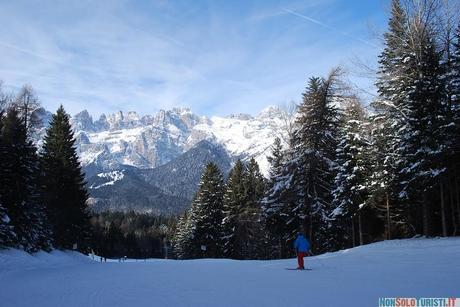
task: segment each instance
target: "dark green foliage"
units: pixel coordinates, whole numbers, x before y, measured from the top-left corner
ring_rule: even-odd
[[[298,129],[294,143],[295,156],[299,160],[298,164],[301,169],[299,176],[295,180],[295,185],[299,187],[299,199],[297,205],[293,210],[294,215],[300,225],[308,235],[316,251],[334,249],[334,243],[329,233],[330,224],[328,218],[333,208],[331,207],[333,183],[335,176],[335,158],[337,145],[339,140],[340,114],[335,102],[343,99],[340,87],[340,69],[334,69],[327,78],[311,78],[303,97],[303,101],[299,108],[299,115],[297,121]]]
[[[125,213],[119,212],[104,212],[91,217],[91,222],[93,233],[91,243],[91,248],[94,253],[101,256],[109,258],[121,258],[125,256],[138,259],[149,258],[163,258],[166,256],[165,249],[166,244],[168,258],[172,257],[171,241],[175,230],[177,217],[173,216],[162,216],[143,214],[132,212]]]
[[[244,259],[242,252],[243,245],[245,244],[244,240],[245,234],[239,219],[240,215],[243,214],[245,199],[245,193],[244,178],[246,175],[246,167],[239,159],[235,164],[230,173],[227,183],[224,196],[224,218],[223,222],[224,234],[224,253],[225,257],[236,259]]]
[[[0,197],[0,247],[7,247],[14,246],[14,242],[16,238],[12,224],[11,220],[5,207],[1,204],[3,192]],[[3,109],[0,112],[0,177],[3,178],[5,173],[7,169],[7,164],[5,159],[7,152],[6,144],[3,141],[2,135],[3,125]],[[3,101],[2,97],[0,97],[0,107],[3,107],[3,104],[6,104],[6,102],[2,103]],[[0,187],[0,189],[2,192],[4,188]],[[2,93],[0,90],[0,96]]]
[[[362,230],[360,221],[362,209],[365,207],[369,192],[368,185],[368,180],[370,173],[369,157],[368,156],[370,147],[368,131],[368,124],[364,110],[357,100],[353,100],[345,106],[343,120],[343,125],[341,129],[341,139],[336,151],[336,175],[334,183],[333,198],[332,205],[335,208],[330,217],[334,220],[334,234],[340,248],[355,246],[358,231],[354,231],[357,220],[360,234]],[[361,234],[358,238],[362,238]]]
[[[193,202],[187,214],[180,219],[175,242],[176,253],[179,258],[201,258],[199,257],[213,258],[222,257],[223,251],[223,244],[222,237],[223,231],[222,227],[223,211],[223,200],[224,186],[223,175],[215,163],[208,163],[201,177],[201,181]]]
[[[291,185],[292,179],[298,176],[297,172],[300,168],[297,167],[297,160],[292,159],[293,155],[292,147],[282,151],[280,140],[276,139],[272,148],[272,152],[268,159],[270,163],[270,179],[267,185],[267,190],[262,201],[263,218],[265,225],[266,233],[265,233],[267,245],[269,249],[266,254],[268,258],[285,258],[292,254],[291,241],[300,225],[294,225],[290,219],[290,211],[295,205],[297,197],[295,186]]]
[[[35,146],[31,142],[27,140],[26,129],[23,121],[19,117],[18,113],[15,108],[10,108],[5,116],[2,120],[1,139],[1,144],[2,176],[0,176],[0,201],[9,217],[15,236],[13,242],[13,246],[19,247],[29,252],[33,252],[42,249],[47,250],[51,247],[50,240],[50,234],[43,206],[40,201],[38,185],[39,168],[38,159]]]
[[[77,248],[82,251],[87,251],[89,246],[90,231],[89,216],[86,205],[88,194],[85,187],[84,175],[79,162],[74,145],[75,141],[69,121],[69,117],[61,106],[53,116],[52,120],[44,138],[44,144],[41,153],[41,166],[42,174],[41,178],[43,203],[46,205],[48,217],[52,227],[55,247],[63,249],[72,249],[75,243]]]

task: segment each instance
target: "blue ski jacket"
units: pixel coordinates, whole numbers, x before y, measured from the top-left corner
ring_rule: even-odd
[[[297,252],[308,252],[310,249],[310,244],[308,240],[301,234],[299,234],[296,239],[294,243],[294,247]]]

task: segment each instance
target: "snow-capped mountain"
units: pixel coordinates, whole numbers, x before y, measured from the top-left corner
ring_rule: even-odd
[[[118,169],[122,165],[128,165],[143,169],[154,168],[165,164],[184,153],[203,139],[223,146],[231,157],[246,159],[253,156],[259,164],[263,173],[267,174],[268,168],[266,156],[275,137],[283,132],[284,114],[278,107],[268,107],[255,117],[245,114],[232,115],[227,117],[208,117],[196,115],[186,108],[176,108],[166,111],[162,110],[154,115],[139,116],[136,112],[119,112],[108,115],[102,115],[99,119],[94,121],[86,109],[72,117],[72,121],[77,141],[77,148],[83,165],[88,167],[95,166],[99,169],[108,170]]]
[[[268,174],[268,163],[266,158],[276,136],[283,136],[286,114],[277,107],[268,107],[255,117],[245,114],[232,115],[225,117],[208,117],[196,115],[186,108],[176,108],[167,111],[163,110],[154,115],[139,116],[136,112],[119,112],[108,115],[102,115],[95,121],[86,109],[70,118],[76,137],[77,149],[86,174],[90,196],[89,204],[94,211],[127,211],[131,210],[156,213],[177,213],[182,211],[189,205],[198,186],[202,171],[207,163],[211,161],[217,164],[226,175],[229,171],[233,162],[238,158],[244,161],[254,156],[264,174]]]

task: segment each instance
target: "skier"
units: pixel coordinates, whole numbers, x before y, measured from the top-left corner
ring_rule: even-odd
[[[304,260],[303,258],[308,254],[310,254],[310,244],[307,238],[305,238],[303,234],[301,232],[297,232],[297,237],[294,243],[294,247],[297,253],[298,267],[297,269],[302,270],[304,270]]]

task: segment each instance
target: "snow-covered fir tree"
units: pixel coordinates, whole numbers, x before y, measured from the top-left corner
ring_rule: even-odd
[[[334,209],[331,215],[333,222],[341,247],[356,246],[358,241],[361,246],[363,243],[363,238],[362,219],[361,212],[365,206],[368,198],[368,186],[367,182],[369,174],[369,145],[368,129],[369,127],[365,112],[357,99],[346,104],[344,111],[343,119],[344,123],[341,129],[341,139],[336,151],[336,176],[334,181],[333,200],[332,204]],[[354,230],[357,223],[358,231]]]
[[[442,155],[445,149],[445,128],[447,111],[445,102],[443,100],[443,82],[440,61],[440,54],[437,49],[433,27],[428,19],[429,7],[424,10],[416,10],[410,15],[407,39],[407,53],[403,60],[404,64],[400,71],[405,81],[405,89],[400,91],[404,104],[403,110],[404,114],[403,125],[398,131],[399,147],[399,155],[397,163],[401,169],[400,190],[399,197],[410,204],[410,211],[413,217],[422,215],[422,219],[416,219],[417,229],[423,229],[424,235],[432,235],[431,217],[433,213],[432,200],[430,195],[435,185],[439,183],[439,176],[444,170]]]
[[[11,224],[15,235],[14,246],[21,248],[29,252],[34,252],[40,250],[49,250],[51,246],[51,234],[45,213],[45,209],[40,200],[39,187],[39,163],[36,151],[36,147],[27,139],[26,128],[23,120],[19,119],[19,114],[15,108],[10,108],[3,120],[3,126],[1,130],[2,154],[2,175],[0,179],[0,196],[1,202],[6,210],[8,217],[4,216],[4,220]]]
[[[201,177],[201,181],[190,210],[188,216],[186,223],[185,228],[189,233],[185,232],[183,235],[188,240],[187,245],[190,250],[187,253],[190,257],[195,258],[203,257],[210,258],[222,257],[222,249],[223,245],[222,240],[223,200],[224,186],[223,175],[215,163],[209,163],[206,167]]]
[[[405,109],[403,92],[407,87],[407,81],[404,75],[404,63],[408,49],[408,17],[399,0],[391,0],[391,16],[389,20],[388,30],[384,35],[385,48],[379,57],[379,67],[377,85],[379,96],[372,104],[373,112],[371,119],[371,140],[370,155],[371,172],[368,184],[371,194],[371,202],[375,208],[379,208],[385,218],[386,232],[386,238],[392,238],[391,233],[396,231],[395,227],[406,233],[409,223],[404,204],[399,198],[399,179],[402,167],[398,162],[400,158],[400,132],[405,122]]]
[[[90,230],[89,215],[86,203],[88,197],[88,193],[85,186],[85,181],[84,177],[74,144],[75,140],[69,121],[69,117],[61,105],[53,116],[44,138],[44,144],[41,153],[41,164],[42,174],[41,178],[42,190],[42,198],[47,210],[48,217],[52,227],[55,247],[63,249],[72,249],[76,243],[77,248],[82,251],[87,251],[90,237]]]
[[[247,166],[240,160],[237,161],[231,171],[226,186],[224,196],[224,213],[223,226],[224,256],[235,259],[253,259],[265,257],[264,230],[261,201],[265,190],[265,180],[260,172],[259,167],[255,160],[251,159]]]
[[[291,211],[295,208],[298,198],[298,187],[293,185],[293,179],[300,176],[300,169],[297,164],[298,159],[294,159],[294,154],[292,146],[282,151],[280,142],[275,141],[269,158],[270,166],[270,178],[266,192],[262,202],[263,213],[266,231],[270,248],[267,256],[270,258],[284,258],[290,256],[292,252],[291,242],[299,228],[298,220],[292,216]]]
[[[16,238],[14,231],[14,229],[11,223],[11,220],[7,214],[6,210],[0,203],[0,248],[11,247],[13,247],[15,242]]]
[[[240,224],[246,236],[243,247],[242,253],[245,258],[262,258],[266,254],[265,249],[265,240],[263,240],[265,232],[264,225],[262,221],[262,210],[261,201],[264,195],[265,189],[265,179],[261,173],[258,165],[254,158],[251,158],[247,166],[247,170],[246,175],[243,180],[245,189],[245,202],[239,218]]]
[[[225,188],[224,199],[223,239],[224,245],[224,256],[229,258],[238,259],[244,259],[244,255],[242,252],[245,241],[245,235],[244,230],[241,226],[241,222],[239,219],[241,214],[244,210],[244,206],[246,199],[244,180],[246,173],[246,166],[238,159],[234,166],[230,172],[228,180]]]
[[[274,142],[270,149],[271,149],[270,155],[267,156],[267,160],[270,164],[269,171],[269,179],[267,183],[267,187],[266,192],[262,201],[262,212],[265,231],[264,239],[268,247],[266,256],[269,258],[281,258],[284,242],[283,238],[285,231],[281,230],[281,229],[285,224],[277,210],[280,202],[275,197],[275,191],[282,173],[284,161],[283,156],[284,151],[281,142],[280,138],[276,137]]]
[[[184,214],[180,216],[178,220],[176,232],[173,239],[174,254],[180,259],[187,259],[192,258],[192,228],[191,223],[189,219],[189,215],[192,208],[191,208],[184,213]]]
[[[14,246],[15,237],[14,230],[7,212],[6,208],[1,203],[2,199],[2,195],[0,192],[0,247],[9,247]],[[7,166],[5,163],[6,162],[4,158],[7,154],[6,150],[5,145],[2,139],[3,115],[3,111],[0,111],[0,177],[4,177],[4,172]]]
[[[276,137],[272,146],[270,155],[267,156],[267,161],[268,161],[270,165],[269,172],[269,179],[270,183],[273,183],[282,171],[284,160],[283,158],[284,154],[283,147],[281,143],[281,139],[278,137]]]
[[[330,222],[329,218],[331,211],[332,193],[335,175],[335,161],[336,151],[339,140],[340,112],[337,107],[337,103],[343,100],[340,77],[340,69],[335,69],[325,78],[311,78],[303,96],[303,100],[299,108],[299,115],[297,119],[298,128],[296,135],[294,160],[298,160],[298,176],[294,177],[293,185],[298,187],[297,203],[292,212],[293,216],[303,228],[310,238],[316,250],[325,250],[334,249],[335,242],[331,241],[334,237],[329,234],[330,230]]]

